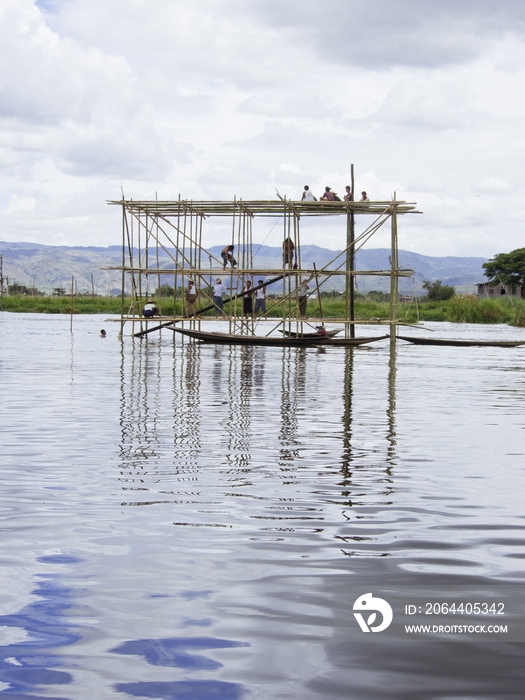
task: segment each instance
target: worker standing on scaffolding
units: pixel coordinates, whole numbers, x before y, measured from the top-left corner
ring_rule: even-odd
[[[291,269],[293,262],[293,258],[295,249],[295,245],[290,237],[287,237],[283,243],[283,263],[284,267],[289,266]]]
[[[196,303],[199,292],[193,280],[189,278],[186,293],[186,317],[196,316]]]
[[[217,277],[213,290],[213,301],[215,308],[215,316],[223,315],[223,294],[229,289],[223,284],[221,279]]]
[[[251,316],[253,319],[253,296],[254,292],[251,281],[247,280],[243,288],[243,292],[245,292],[243,299],[243,316]]]
[[[256,296],[255,310],[254,312],[256,316],[260,312],[264,313],[265,318],[267,318],[267,314],[265,296],[265,289],[264,282],[262,279],[258,281],[258,285],[255,290]]]
[[[234,248],[234,244],[228,245],[221,251],[221,255],[223,262],[223,269],[226,269],[228,261],[231,263],[232,269],[235,269],[237,262],[234,258],[233,254]]]
[[[307,283],[308,279],[304,277],[298,291],[298,297],[300,317],[303,319],[307,318],[306,314],[308,293],[309,286]]]

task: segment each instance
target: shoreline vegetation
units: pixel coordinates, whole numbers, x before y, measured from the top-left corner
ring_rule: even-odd
[[[430,301],[422,300],[398,303],[398,319],[406,322],[429,321],[442,322],[492,324],[505,324],[518,327],[525,327],[525,299],[506,297],[494,299],[481,299],[474,296],[455,296],[445,301]],[[49,296],[9,295],[2,298],[1,310],[7,312],[57,314],[101,314],[120,315],[122,308],[122,299],[118,297],[110,297],[86,295],[64,296]],[[368,321],[372,319],[388,320],[390,315],[388,299],[374,299],[370,296],[357,296],[355,304],[356,320]],[[323,317],[329,319],[345,317],[345,301],[334,299],[329,292],[322,300]],[[180,299],[161,297],[157,298],[157,305],[164,316],[173,315],[175,304],[177,315],[184,314],[183,303]],[[320,316],[318,299],[313,297],[308,300],[307,315],[316,319]],[[276,306],[272,308],[272,297],[268,296],[268,317],[275,318],[282,316],[282,309]],[[131,299],[124,299],[125,312],[130,307]],[[213,310],[203,313],[205,317],[213,316]],[[243,312],[239,308],[239,315]]]

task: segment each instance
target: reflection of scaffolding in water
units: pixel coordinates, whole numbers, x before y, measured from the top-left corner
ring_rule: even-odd
[[[165,201],[146,201],[122,200],[109,202],[122,207],[122,265],[116,268],[122,272],[121,333],[126,322],[140,323],[140,334],[175,322],[199,328],[204,312],[213,313],[212,287],[214,277],[227,275],[230,293],[221,316],[210,318],[228,321],[228,333],[255,334],[259,319],[243,313],[243,286],[249,278],[254,288],[260,278],[282,284],[281,293],[266,301],[270,317],[278,310],[278,318],[270,318],[268,334],[278,328],[298,333],[303,333],[303,320],[300,313],[298,294],[301,281],[311,282],[309,295],[318,294],[323,284],[333,276],[343,276],[345,280],[345,313],[342,317],[310,319],[311,322],[333,321],[344,324],[346,337],[354,336],[354,282],[357,275],[390,276],[390,322],[394,331],[397,320],[397,294],[399,277],[413,274],[411,270],[399,269],[398,257],[397,217],[402,214],[416,213],[415,204],[397,201],[395,197],[392,201],[370,202],[295,202],[284,198],[274,201],[195,201],[189,200]],[[346,221],[346,247],[320,269],[303,267],[301,260],[300,218],[344,216]],[[281,270],[255,268],[253,261],[253,220],[262,217],[283,219],[283,244],[288,238],[292,241],[294,252],[292,260],[283,259]],[[390,269],[376,271],[354,270],[355,253],[388,221],[391,225]],[[238,264],[237,269],[223,267],[223,261],[202,246],[204,221],[215,217],[228,218],[231,222],[231,236],[220,244],[234,244]],[[160,313],[153,328],[142,315],[142,307],[149,296],[151,279],[155,282],[157,292],[156,303]],[[185,289],[189,278],[194,280],[200,292],[197,317],[186,316]],[[355,216],[372,216],[372,221],[359,236],[355,236]],[[169,283],[173,285],[173,298],[168,301],[157,291]]]

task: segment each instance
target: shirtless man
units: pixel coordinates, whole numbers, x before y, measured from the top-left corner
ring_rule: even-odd
[[[228,261],[234,270],[238,262],[234,258],[233,253],[234,249],[234,245],[228,245],[221,251],[221,255],[223,262],[223,269],[226,269]]]
[[[322,197],[321,198],[322,201],[335,201],[335,196],[330,187],[325,187],[325,191]]]

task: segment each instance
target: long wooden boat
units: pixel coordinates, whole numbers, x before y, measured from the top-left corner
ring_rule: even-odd
[[[525,341],[491,341],[471,340],[445,339],[409,336],[397,336],[399,339],[420,345],[450,346],[461,347],[473,347],[477,346],[484,347],[515,347],[525,345]]]
[[[241,335],[202,331],[198,330],[178,328],[173,327],[172,330],[183,335],[206,343],[225,344],[236,344],[262,346],[294,347],[326,345],[356,346],[384,339],[390,336],[385,336],[354,338],[343,338],[339,339],[325,336],[303,337],[258,336],[254,335]]]

